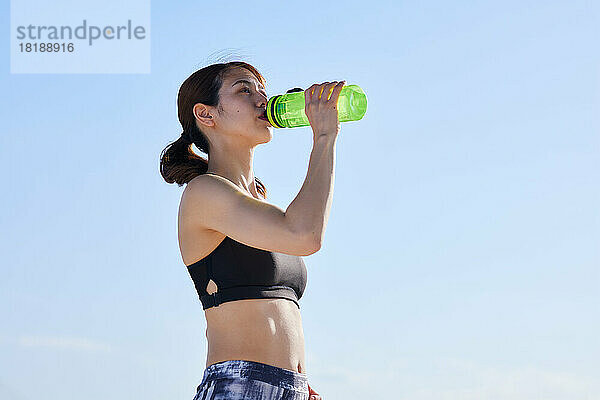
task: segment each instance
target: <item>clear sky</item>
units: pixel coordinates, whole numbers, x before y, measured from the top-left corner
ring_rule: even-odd
[[[153,1],[151,7],[151,74],[9,74],[9,3],[5,2],[0,16],[3,28],[0,112],[4,127],[0,139],[1,174],[0,385],[0,398],[10,400],[69,399],[192,399],[204,371],[207,346],[203,310],[178,250],[177,215],[182,188],[163,181],[158,168],[160,151],[181,134],[175,105],[178,87],[189,74],[222,56],[251,62],[266,76],[268,96],[316,83],[344,79],[363,88],[368,98],[368,111],[361,121],[342,124],[338,140],[334,200],[322,249],[307,258],[308,284],[301,303],[309,382],[325,399],[490,400],[591,400],[600,398],[600,185],[600,58],[598,48],[600,5],[593,1],[506,1],[464,2],[430,1],[177,2]],[[255,173],[267,186],[270,201],[285,209],[298,193],[306,174],[312,141],[311,130],[307,127],[274,131],[273,140],[255,150]]]

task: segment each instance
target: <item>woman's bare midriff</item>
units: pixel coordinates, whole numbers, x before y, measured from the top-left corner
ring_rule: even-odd
[[[297,305],[291,300],[279,298],[244,299],[226,302],[204,310],[207,323],[206,335],[208,342],[208,350],[206,366],[222,361],[231,360],[246,360],[259,362],[301,373],[306,373],[304,353],[304,338],[300,311]],[[184,217],[184,207],[181,208],[179,218],[179,241],[185,265],[188,265],[208,255],[224,240],[225,236],[219,232],[193,227],[193,223]],[[216,283],[210,280],[206,289],[209,294],[219,290]]]
[[[301,373],[306,373],[304,354],[304,339],[300,311],[294,302],[287,299],[274,298],[272,299],[246,299],[227,302],[205,310],[207,325],[206,335],[208,342],[208,352],[206,366],[225,360],[246,360],[259,362]]]

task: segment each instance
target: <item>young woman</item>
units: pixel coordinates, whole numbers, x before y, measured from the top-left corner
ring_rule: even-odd
[[[345,81],[315,84],[305,91],[306,113],[313,131],[313,145],[306,178],[298,194],[285,210],[266,202],[266,187],[253,174],[253,156],[255,147],[272,139],[272,126],[262,118],[268,100],[263,76],[252,66],[244,62],[237,61],[210,65],[195,72],[182,83],[178,96],[178,117],[183,129],[181,137],[164,149],[161,155],[161,174],[168,183],[186,184],[182,196],[178,218],[179,242],[183,260],[194,283],[205,312],[207,327],[208,352],[205,371],[194,400],[225,399],[287,399],[318,400],[322,399],[308,384],[304,353],[304,340],[299,301],[306,286],[307,276],[305,265],[301,257],[315,253],[320,248],[329,215],[333,192],[336,139],[340,129],[336,104]],[[191,150],[191,143],[208,155],[208,162]]]

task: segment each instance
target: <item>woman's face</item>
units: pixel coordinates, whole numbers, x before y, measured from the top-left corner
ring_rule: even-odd
[[[215,128],[223,135],[229,135],[240,136],[247,139],[252,144],[268,142],[272,137],[272,127],[269,122],[258,118],[264,112],[268,98],[265,89],[257,78],[249,71],[243,68],[235,68],[224,76],[223,83],[219,93],[220,97],[221,113],[213,113]]]

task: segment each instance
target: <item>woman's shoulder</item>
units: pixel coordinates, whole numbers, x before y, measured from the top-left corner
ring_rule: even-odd
[[[211,196],[226,196],[229,194],[234,194],[239,193],[256,199],[261,201],[266,202],[266,198],[259,192],[257,192],[258,198],[240,188],[229,179],[219,175],[209,173],[205,173],[197,176],[190,180],[184,190],[184,195],[186,191],[194,194],[203,193],[207,193]]]
[[[223,184],[227,185],[227,182],[224,182],[214,175],[206,174],[200,174],[189,181],[186,186],[183,192],[182,196],[183,198],[190,197],[197,197],[202,194],[208,194],[212,196],[220,195],[218,192],[222,192],[222,190],[217,190],[224,185]]]

